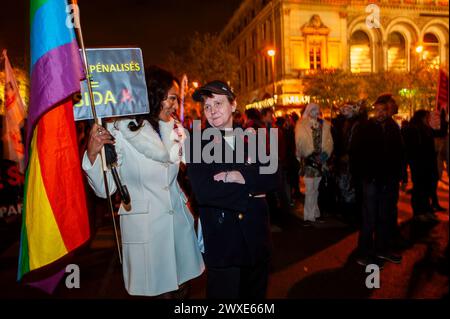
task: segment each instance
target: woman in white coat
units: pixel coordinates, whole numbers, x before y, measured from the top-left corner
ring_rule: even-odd
[[[301,173],[304,177],[305,189],[304,220],[308,222],[315,222],[320,216],[320,211],[318,206],[319,186],[322,177],[322,173],[328,159],[333,149],[333,142],[329,122],[319,118],[320,110],[319,105],[310,102],[307,106],[301,119],[297,122],[295,130],[296,152],[297,159],[301,162],[303,168]]]
[[[181,126],[176,125],[172,115],[178,108],[179,82],[168,72],[158,68],[151,68],[146,71],[146,76],[150,106],[149,114],[131,119],[124,119],[108,124],[107,130],[100,126],[94,125],[91,131],[87,150],[83,159],[83,168],[87,175],[89,183],[99,197],[106,197],[99,153],[104,144],[114,144],[118,155],[118,170],[123,184],[127,186],[132,202],[126,207],[122,204],[119,210],[123,258],[123,274],[126,290],[132,295],[154,296],[161,295],[168,297],[184,283],[200,275],[204,270],[204,265],[195,234],[193,217],[187,206],[187,199],[177,181],[181,151]],[[111,193],[115,192],[116,188],[110,173],[108,180]]]

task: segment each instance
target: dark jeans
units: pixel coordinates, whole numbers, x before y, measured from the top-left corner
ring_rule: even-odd
[[[364,181],[363,184],[362,222],[359,240],[359,251],[361,255],[369,256],[378,253],[385,253],[390,251],[389,243],[392,237],[393,229],[393,221],[397,214],[398,188],[399,190],[398,182],[394,181],[389,181],[381,183]]]
[[[252,267],[227,267],[221,268],[207,267],[207,284],[206,293],[208,299],[235,299],[239,298],[260,299],[264,299],[266,296],[269,272],[269,262],[264,262]]]
[[[282,225],[286,217],[289,212],[289,200],[287,178],[287,172],[281,165],[276,173],[277,179],[277,190],[266,194],[266,197],[269,208],[270,221],[272,225]]]
[[[391,225],[390,223],[391,231],[391,236],[394,241],[397,237],[397,239],[401,236],[400,232],[400,228],[398,224],[398,209],[397,205],[399,198],[399,192],[400,190],[399,183],[394,183],[394,188],[392,196],[393,195],[394,196],[393,200],[395,203],[395,205],[393,205],[394,212],[391,217]]]
[[[437,180],[433,180],[432,183],[431,199],[432,207],[436,208],[440,206],[438,197],[437,193],[438,189],[438,184],[439,180],[435,179]]]
[[[427,175],[428,172],[412,168],[412,177],[413,187],[411,197],[411,205],[415,216],[427,213],[432,212],[431,200],[432,196],[433,188],[433,182],[431,177]]]
[[[290,187],[288,183],[288,173],[287,171],[283,166],[280,170],[280,187],[277,193],[280,203],[280,207],[282,211],[282,219],[289,213],[290,191]]]
[[[297,159],[296,158],[292,160],[291,160],[289,165],[288,166],[288,170],[287,174],[291,192],[294,196],[298,196],[300,193],[299,173],[300,165]]]

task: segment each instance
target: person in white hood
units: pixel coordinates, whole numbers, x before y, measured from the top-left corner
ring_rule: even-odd
[[[320,216],[320,212],[318,204],[319,186],[322,176],[323,171],[326,167],[326,162],[333,150],[333,141],[329,123],[319,117],[320,113],[320,109],[318,105],[314,103],[309,103],[306,108],[302,117],[297,123],[295,130],[296,154],[297,158],[300,162],[302,168],[300,174],[304,176],[305,188],[304,221],[315,222]]]

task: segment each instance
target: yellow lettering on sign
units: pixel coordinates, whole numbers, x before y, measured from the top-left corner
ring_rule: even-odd
[[[94,97],[94,102],[96,106],[102,105],[106,105],[110,103],[115,104],[117,104],[117,101],[112,91],[108,90],[104,95],[103,93],[94,91],[93,93]],[[86,106],[88,107],[90,106],[90,102],[89,93],[87,92],[82,93],[84,94],[79,94],[76,98],[81,100],[76,104],[73,106],[77,107],[82,107]]]
[[[90,73],[102,73],[123,72],[138,72],[142,69],[138,62],[132,61],[128,62],[130,63],[110,64],[104,64],[100,63],[100,62],[94,65],[89,65],[89,69]]]
[[[114,104],[118,103],[117,102],[112,92],[113,91],[107,91],[105,97],[104,104],[107,104],[112,102]]]
[[[94,101],[95,105],[99,105],[103,104],[103,97],[102,93],[98,92],[93,92],[94,97]]]

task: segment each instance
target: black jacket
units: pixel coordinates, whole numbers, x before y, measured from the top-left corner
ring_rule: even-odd
[[[187,163],[188,177],[191,183],[194,195],[198,203],[201,223],[204,238],[205,250],[204,258],[207,266],[212,267],[247,266],[253,266],[259,262],[269,260],[271,243],[267,204],[264,198],[255,198],[251,196],[275,190],[276,184],[276,178],[274,174],[268,175],[259,174],[260,163],[237,163],[236,152],[231,150],[234,158],[233,163],[203,163]],[[219,172],[238,170],[245,179],[246,184],[215,182],[213,176]],[[225,149],[229,146],[222,137],[220,142],[224,159]],[[212,141],[202,141],[202,151],[206,144]],[[191,137],[191,151],[193,143]],[[246,150],[245,157],[249,154]]]
[[[410,165],[413,183],[416,179],[417,176],[419,180],[429,180],[430,184],[438,180],[438,170],[433,133],[433,129],[424,125],[411,125],[405,130],[404,137],[406,146],[408,163]]]
[[[406,170],[406,159],[405,148],[399,126],[393,119],[389,118],[382,124],[373,119],[369,120],[360,126],[354,134],[350,148],[350,163],[353,174],[367,181],[375,181],[379,183],[385,183],[389,181],[399,182],[400,180],[405,178]]]

